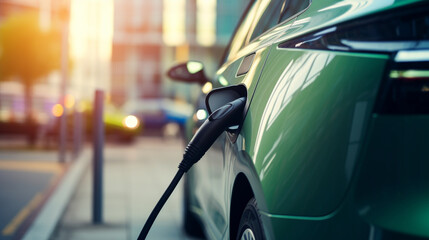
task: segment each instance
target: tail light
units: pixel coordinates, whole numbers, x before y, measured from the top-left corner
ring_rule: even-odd
[[[376,108],[376,113],[389,114],[429,114],[429,50],[403,51],[398,52],[394,58],[387,71],[387,79],[382,86],[379,97],[378,105]]]
[[[279,44],[278,48],[318,49],[332,51],[387,54],[393,57],[387,67],[386,76],[381,86],[375,108],[375,113],[390,114],[429,114],[429,1],[422,1],[408,6],[389,10],[362,18],[358,20],[354,19],[348,22],[311,33],[306,36],[288,40]]]

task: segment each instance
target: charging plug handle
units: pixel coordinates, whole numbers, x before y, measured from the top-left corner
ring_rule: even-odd
[[[192,166],[194,164],[200,160],[207,150],[211,147],[214,142],[220,135],[224,131],[229,127],[239,124],[242,119],[244,107],[246,102],[246,97],[241,97],[219,108],[211,114],[208,118],[202,125],[192,139],[186,148],[182,161],[178,167],[186,173]]]

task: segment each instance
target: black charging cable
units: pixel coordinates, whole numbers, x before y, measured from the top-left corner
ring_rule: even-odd
[[[182,177],[185,172],[183,170],[179,169],[176,174],[172,181],[158,202],[155,207],[152,211],[149,217],[140,233],[137,240],[141,240],[146,239],[146,237],[154,221],[162,208],[167,200],[168,199]]]
[[[183,157],[183,159],[179,165],[179,169],[172,181],[152,211],[147,220],[138,237],[138,240],[144,240],[157,216],[175,188],[185,172],[187,172],[194,164],[200,160],[205,153],[212,145],[222,132],[229,127],[239,124],[243,116],[243,112],[246,101],[246,97],[241,97],[224,105],[212,113],[209,117],[202,125],[192,139],[186,148]]]

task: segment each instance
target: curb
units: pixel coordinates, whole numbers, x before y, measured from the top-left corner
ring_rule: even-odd
[[[72,196],[78,183],[89,164],[89,158],[85,151],[83,151],[80,156],[70,168],[51,196],[41,210],[27,231],[22,239],[25,240],[48,240],[53,232]]]

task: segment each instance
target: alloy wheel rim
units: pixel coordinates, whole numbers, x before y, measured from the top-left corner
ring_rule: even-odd
[[[255,236],[254,236],[253,232],[250,228],[246,228],[243,232],[241,236],[240,240],[256,240]]]

